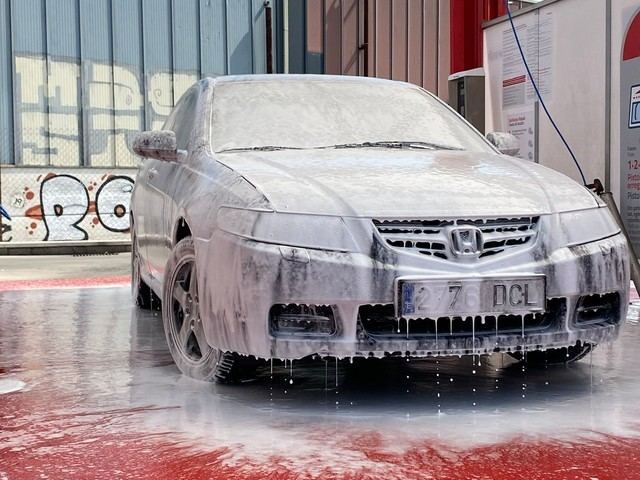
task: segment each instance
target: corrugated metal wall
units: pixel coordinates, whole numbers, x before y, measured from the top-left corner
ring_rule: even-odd
[[[191,84],[200,77],[219,74],[264,73],[266,69],[264,0],[0,0],[0,164],[67,166],[130,166],[136,162],[126,147],[127,137],[133,131],[159,127],[174,104]],[[276,11],[280,2],[271,2]],[[279,38],[274,33],[274,46]]]
[[[300,72],[373,76],[411,82],[422,86],[446,99],[449,70],[449,0],[309,0],[301,1],[289,0],[290,21],[289,32],[289,72],[294,73]],[[366,42],[368,46],[366,50],[362,47]],[[298,22],[298,17],[306,20]]]

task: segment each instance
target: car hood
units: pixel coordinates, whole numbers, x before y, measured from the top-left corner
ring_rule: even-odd
[[[492,153],[420,150],[399,150],[369,148],[359,149],[218,153],[216,159],[241,175],[263,193],[276,211],[363,217],[402,217],[535,215],[597,207],[597,202],[588,190],[560,173],[530,162]]]

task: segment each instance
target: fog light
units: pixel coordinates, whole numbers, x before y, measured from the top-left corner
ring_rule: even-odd
[[[272,335],[277,336],[302,336],[306,337],[315,336],[329,336],[334,334],[336,330],[336,325],[332,306],[308,305],[289,305],[277,304],[272,307],[270,311],[270,330]]]
[[[616,323],[620,321],[620,295],[616,292],[611,293],[593,294],[580,297],[576,306],[576,310],[575,323],[580,325],[600,323],[605,324],[612,323]]]

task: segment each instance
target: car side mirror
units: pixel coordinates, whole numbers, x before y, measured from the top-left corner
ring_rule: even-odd
[[[486,135],[487,140],[498,149],[501,153],[505,155],[514,156],[518,154],[520,150],[519,140],[513,135],[509,133],[503,132],[491,132]]]
[[[164,161],[173,162],[179,161],[187,153],[179,149],[178,151],[176,137],[174,131],[164,130],[158,131],[147,131],[138,133],[133,140],[132,149],[135,154],[145,158],[151,158]]]

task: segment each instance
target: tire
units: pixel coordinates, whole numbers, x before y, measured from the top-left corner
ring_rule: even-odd
[[[579,361],[594,349],[597,345],[587,343],[577,342],[576,345],[564,348],[552,349],[541,351],[532,351],[527,353],[524,359],[520,352],[509,354],[514,358],[531,367],[539,367],[557,365],[570,364]]]
[[[136,306],[145,310],[158,309],[160,302],[158,298],[148,285],[142,279],[140,269],[140,259],[138,251],[137,239],[134,232],[132,236],[131,263],[131,292]]]
[[[200,315],[197,275],[197,265],[193,240],[187,237],[178,242],[172,252],[167,265],[162,305],[162,314],[165,333],[170,352],[177,367],[184,374],[192,378],[203,381],[216,381],[220,383],[234,383],[245,379],[255,368],[250,358],[243,357],[231,352],[223,352],[209,345],[205,337],[203,321]]]

